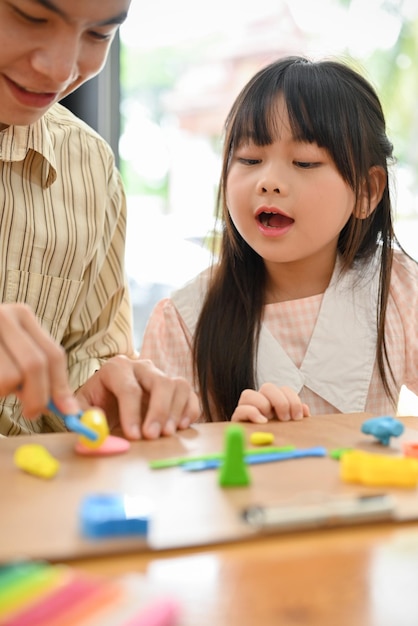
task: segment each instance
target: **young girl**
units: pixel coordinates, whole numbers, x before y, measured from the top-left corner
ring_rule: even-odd
[[[205,420],[249,420],[261,423],[271,418],[299,419],[312,413],[361,412],[380,414],[395,411],[401,384],[418,393],[418,266],[402,249],[394,235],[387,169],[392,156],[392,146],[386,135],[384,115],[376,92],[364,78],[342,62],[328,61],[313,62],[297,56],[279,60],[258,72],[242,90],[227,117],[219,198],[223,219],[223,232],[218,263],[157,306],[146,329],[141,354],[171,375],[181,375],[196,383]]]

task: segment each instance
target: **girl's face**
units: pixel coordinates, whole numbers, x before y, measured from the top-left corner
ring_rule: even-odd
[[[125,19],[131,0],[44,0],[0,0],[0,130],[10,125],[25,125],[37,121],[49,107],[99,72],[105,61],[110,45],[121,22]]]
[[[277,264],[306,263],[318,262],[333,263],[335,259],[339,234],[353,212],[355,205],[355,194],[341,176],[327,150],[314,143],[296,141],[292,134],[284,100],[280,97],[278,109],[279,120],[277,138],[271,145],[259,146],[250,141],[237,147],[232,156],[226,184],[227,205],[232,221],[242,237],[264,260],[268,270]]]

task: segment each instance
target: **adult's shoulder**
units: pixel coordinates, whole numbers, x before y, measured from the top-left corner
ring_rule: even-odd
[[[114,158],[113,152],[107,141],[95,130],[66,107],[59,103],[56,103],[46,112],[43,118],[46,125],[51,134],[55,134],[61,131],[64,136],[71,137],[77,136],[86,142],[97,145],[101,150]]]

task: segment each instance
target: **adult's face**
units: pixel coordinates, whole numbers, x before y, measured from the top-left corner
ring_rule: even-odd
[[[100,71],[104,64],[112,41],[120,25],[126,17],[131,0],[0,0],[0,131],[10,125],[26,125],[35,122],[53,105]]]

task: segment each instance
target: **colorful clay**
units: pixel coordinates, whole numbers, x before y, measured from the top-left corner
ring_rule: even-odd
[[[345,482],[358,483],[369,486],[378,486],[415,487],[418,482],[418,460],[410,458],[368,453],[360,450],[352,450],[345,453],[341,456],[340,467],[340,473],[341,477]]]
[[[404,442],[402,445],[402,449],[404,456],[408,457],[417,458],[418,458],[418,443],[416,442]]]
[[[246,486],[250,484],[250,476],[245,462],[244,453],[244,448],[245,438],[242,426],[235,424],[231,424],[226,428],[225,435],[225,446],[223,462],[219,470],[219,484],[223,487],[231,487]]]
[[[39,477],[48,479],[54,477],[58,471],[60,466],[59,462],[53,457],[45,447],[39,444],[25,444],[16,449],[14,456],[14,462],[16,466],[26,472]]]
[[[85,456],[107,456],[125,453],[130,449],[130,442],[127,440],[120,437],[109,435],[99,447],[94,448],[85,446],[84,444],[78,441],[75,446],[75,452],[80,455]]]
[[[269,432],[253,432],[250,436],[250,442],[252,445],[259,446],[269,445],[273,443],[274,441],[274,434]]]
[[[382,416],[380,417],[372,418],[365,421],[362,425],[361,430],[363,433],[372,435],[378,439],[382,444],[388,446],[390,442],[390,438],[393,436],[398,437],[404,432],[404,425],[398,420],[389,416]]]
[[[108,436],[109,434],[109,428],[104,411],[98,408],[92,408],[85,411],[80,418],[80,422],[85,426],[97,433],[98,437],[95,441],[81,434],[79,438],[79,443],[87,448],[95,449],[100,447]]]

